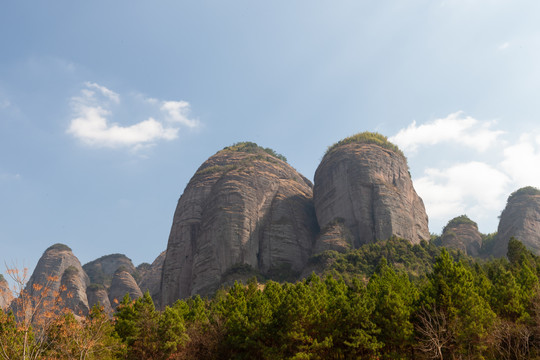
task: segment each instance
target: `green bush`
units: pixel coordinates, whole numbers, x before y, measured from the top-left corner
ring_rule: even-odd
[[[390,142],[387,137],[381,134],[372,132],[362,132],[346,138],[341,140],[334,144],[329,146],[325,154],[326,155],[330,153],[337,148],[344,145],[352,143],[367,144],[374,144],[390,150],[395,152],[405,157],[402,151],[395,145]]]

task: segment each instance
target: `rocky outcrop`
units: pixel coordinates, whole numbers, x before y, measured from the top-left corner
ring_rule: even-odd
[[[317,254],[329,250],[337,251],[344,253],[353,248],[353,237],[349,230],[341,219],[338,219],[329,223],[322,230],[316,240],[313,253]]]
[[[64,306],[69,309],[75,314],[81,316],[87,314],[90,307],[88,300],[86,291],[88,279],[80,267],[78,268],[72,265],[67,268],[63,273],[60,281],[62,290],[60,295],[63,301]]]
[[[313,192],[317,220],[321,228],[337,220],[341,220],[350,231],[353,237],[353,246],[356,248],[364,244],[389,238],[393,235],[409,240],[414,243],[430,239],[427,216],[422,200],[414,190],[406,159],[396,146],[388,142],[383,135],[371,133],[361,133],[341,141],[329,149],[316,171],[314,180],[315,184]]]
[[[441,244],[442,246],[459,250],[468,255],[475,257],[480,255],[482,244],[482,234],[478,231],[478,227],[476,223],[468,218],[466,215],[461,215],[449,221],[449,222],[445,227],[441,236]]]
[[[109,300],[111,305],[114,310],[122,300],[127,293],[133,301],[143,295],[140,289],[132,275],[127,271],[121,268],[114,274],[109,291]]]
[[[271,150],[261,148],[252,143],[239,143],[220,151],[202,164],[190,181],[178,202],[173,221],[164,262],[161,289],[162,305],[170,304],[176,300],[195,294],[210,294],[219,287],[222,275],[235,266],[244,264],[267,276],[287,270],[291,272],[300,272],[311,253],[315,236],[318,229],[314,216],[311,183]]]
[[[8,283],[4,277],[0,273],[0,310],[5,310],[10,304],[13,298],[13,295]]]
[[[99,284],[92,284],[87,287],[87,296],[90,308],[97,304],[103,307],[104,311],[110,315],[113,311],[108,295],[108,293],[104,286]]]
[[[43,291],[46,289],[50,290],[45,298],[52,301],[57,293],[64,299],[64,306],[71,310],[76,314],[87,314],[89,309],[88,300],[86,294],[86,288],[90,282],[79,261],[72,252],[69,247],[63,244],[55,244],[47,249],[39,260],[30,278],[26,287],[34,299],[39,299],[43,297]],[[65,285],[65,289],[61,289],[61,285]]]
[[[508,243],[511,237],[514,237],[520,241],[537,255],[540,255],[540,190],[533,187],[525,187],[516,191],[509,196],[506,206],[501,215],[494,247],[493,250],[493,255],[499,257],[506,255]]]
[[[122,268],[132,274],[136,274],[136,269],[131,260],[126,256],[122,254],[109,254],[101,257],[84,265],[83,268],[89,276],[91,283],[96,284],[101,284],[108,288],[111,284],[112,278],[118,269]]]
[[[148,290],[151,296],[154,300],[156,307],[159,307],[159,303],[161,279],[162,270],[166,252],[164,250],[154,261],[151,265],[145,266],[138,266],[137,269],[141,277],[141,281],[139,283],[139,287],[143,294]]]

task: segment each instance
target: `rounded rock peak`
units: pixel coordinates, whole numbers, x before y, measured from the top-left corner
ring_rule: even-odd
[[[468,255],[473,256],[479,256],[482,245],[482,235],[478,230],[477,223],[473,221],[466,215],[461,215],[450,220],[444,228],[441,237],[441,245],[449,248],[453,248],[459,250]]]
[[[249,266],[256,272],[266,277],[278,279],[283,274],[296,274],[302,270],[309,257],[318,228],[315,219],[312,200],[312,183],[285,162],[285,157],[268,148],[264,148],[252,142],[242,142],[226,147],[210,157],[201,165],[189,182],[179,200],[175,211],[164,262],[161,280],[160,301],[162,306],[171,304],[178,299],[188,297],[195,294],[210,295],[226,281],[234,270]]]
[[[429,239],[428,220],[423,202],[414,189],[406,158],[399,148],[381,134],[369,132],[363,132],[344,139],[329,147],[315,173],[314,182],[314,201],[317,219],[320,227],[324,228],[337,218],[344,219],[344,223],[353,235],[353,248],[379,240],[385,240],[393,236],[401,237],[415,243]]]
[[[60,243],[55,243],[57,244],[52,245],[45,250],[45,252],[52,251],[65,251],[72,252],[72,249],[68,246],[64,244]]]
[[[531,186],[527,186],[514,191],[508,198],[507,204],[501,214],[493,252],[493,256],[502,256],[506,255],[508,243],[511,237],[514,237],[520,241],[535,254],[540,254],[540,190]]]
[[[390,142],[387,137],[379,133],[375,132],[369,132],[361,132],[343,139],[328,147],[325,156],[329,154],[340,147],[344,145],[351,144],[373,144],[392,151],[401,156],[406,160],[404,153],[400,150],[398,146]]]

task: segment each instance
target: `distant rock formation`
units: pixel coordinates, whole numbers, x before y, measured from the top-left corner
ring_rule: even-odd
[[[136,273],[136,269],[131,260],[126,256],[122,254],[112,254],[103,256],[84,265],[83,268],[89,276],[91,283],[96,284],[101,284],[108,288],[111,284],[112,278],[118,269],[122,267],[131,274]]]
[[[422,200],[415,192],[409,172],[406,158],[397,147],[389,142],[386,137],[376,133],[361,133],[336,143],[327,151],[315,173],[313,194],[317,220],[322,229],[338,219],[349,229],[353,237],[352,242],[354,248],[379,240],[385,240],[394,235],[408,240],[414,243],[430,239],[427,216]]]
[[[149,291],[150,295],[154,300],[156,307],[160,307],[159,300],[160,295],[161,275],[166,253],[164,250],[154,261],[151,265],[149,264],[140,265],[136,268],[141,278],[139,283],[139,287],[142,293]]]
[[[480,255],[482,244],[482,234],[478,231],[478,227],[476,223],[468,218],[466,215],[461,215],[449,221],[443,230],[441,237],[441,245],[450,248],[459,250],[468,255],[475,257]]]
[[[10,304],[13,298],[13,295],[8,283],[4,277],[0,273],[0,310],[5,310]]]
[[[114,310],[122,300],[127,292],[133,301],[143,295],[140,289],[132,275],[126,270],[121,267],[114,275],[112,279],[111,285],[109,291],[109,302]]]
[[[102,284],[90,284],[87,288],[87,294],[88,302],[91,307],[97,304],[101,305],[106,313],[110,314],[114,311],[109,300],[109,296],[107,290]]]
[[[48,297],[52,298],[54,292],[59,294],[64,301],[63,305],[71,310],[76,314],[87,314],[89,310],[88,300],[86,294],[86,288],[90,282],[79,261],[70,248],[63,244],[55,244],[48,248],[40,258],[26,286],[32,297],[36,298],[40,298],[39,287],[48,287],[51,291]],[[65,285],[66,289],[62,290],[60,285]]]
[[[176,300],[195,294],[210,294],[220,286],[222,276],[231,268],[244,264],[267,276],[285,271],[300,273],[310,255],[318,228],[315,220],[312,199],[312,186],[310,182],[285,162],[283,158],[270,149],[264,149],[253,143],[240,143],[223,149],[202,164],[190,181],[179,201],[175,213],[164,262],[161,289],[162,305],[170,304]]]
[[[509,196],[506,206],[501,215],[494,247],[493,250],[493,255],[499,257],[506,255],[508,243],[511,237],[514,237],[520,241],[537,255],[540,255],[540,190],[533,187],[525,187],[516,191]]]

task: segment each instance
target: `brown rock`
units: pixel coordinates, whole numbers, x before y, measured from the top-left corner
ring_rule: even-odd
[[[316,241],[313,253],[317,254],[329,250],[334,250],[343,253],[352,249],[353,236],[342,221],[337,220],[329,223],[326,226],[321,232]]]
[[[107,291],[103,285],[97,284],[92,284],[87,287],[87,296],[90,308],[97,304],[101,305],[106,313],[111,314],[113,311],[108,295]]]
[[[0,310],[5,310],[10,304],[13,298],[13,294],[8,283],[4,277],[0,273]]]
[[[449,248],[453,248],[459,250],[468,255],[476,257],[479,256],[482,244],[482,236],[478,229],[477,223],[469,219],[466,215],[462,215],[451,220],[449,222],[443,230],[441,237],[441,245]]]
[[[514,237],[523,243],[523,244],[537,255],[540,255],[540,190],[533,187],[526,187],[516,191],[509,196],[506,206],[501,215],[494,247],[493,250],[493,255],[497,257],[501,257],[506,255],[508,243],[511,237]]]
[[[269,275],[288,269],[292,272],[300,272],[310,255],[317,228],[314,218],[311,183],[285,162],[280,159],[269,149],[263,149],[252,143],[240,143],[220,151],[205,162],[191,179],[179,201],[175,213],[164,263],[161,287],[162,305],[172,304],[176,299],[188,297],[193,294],[210,294],[219,287],[222,275],[233,266],[244,264],[248,265],[258,272]]]
[[[55,293],[60,295],[64,300],[68,299],[69,292],[69,301],[65,302],[64,306],[71,310],[76,314],[87,314],[89,309],[86,293],[86,288],[89,283],[89,279],[87,275],[84,271],[79,261],[68,246],[61,244],[55,244],[47,249],[39,260],[26,286],[33,298],[40,298],[40,292],[35,288],[44,287],[48,287],[51,291],[47,298],[52,301]],[[65,285],[67,289],[61,289],[61,285]]]
[[[61,297],[63,301],[63,304],[75,314],[81,316],[87,315],[90,307],[89,304],[86,291],[88,278],[79,272],[82,271],[79,264],[79,269],[74,266],[69,266],[63,273],[60,281],[62,290],[61,293]]]
[[[337,219],[342,219],[353,236],[353,244],[355,248],[367,243],[387,239],[394,235],[409,240],[414,243],[429,239],[428,220],[422,200],[415,192],[404,155],[381,134],[362,133],[342,141],[329,149],[315,173],[314,202],[319,225],[323,228]]]
[[[117,270],[122,267],[131,274],[136,274],[136,269],[131,260],[126,256],[122,254],[109,254],[101,257],[84,265],[83,268],[89,276],[91,283],[96,284],[101,284],[108,288],[111,284],[112,279]]]
[[[121,302],[127,292],[133,301],[143,295],[135,280],[131,274],[127,270],[120,269],[113,276],[111,285],[109,291],[109,299],[111,306],[115,309],[120,301]]]
[[[143,267],[139,266],[138,265],[137,269],[141,277],[141,281],[139,283],[139,287],[142,293],[149,292],[156,306],[159,307],[159,303],[158,300],[160,296],[159,292],[160,290],[162,270],[166,252],[164,250],[154,261],[151,265]]]

